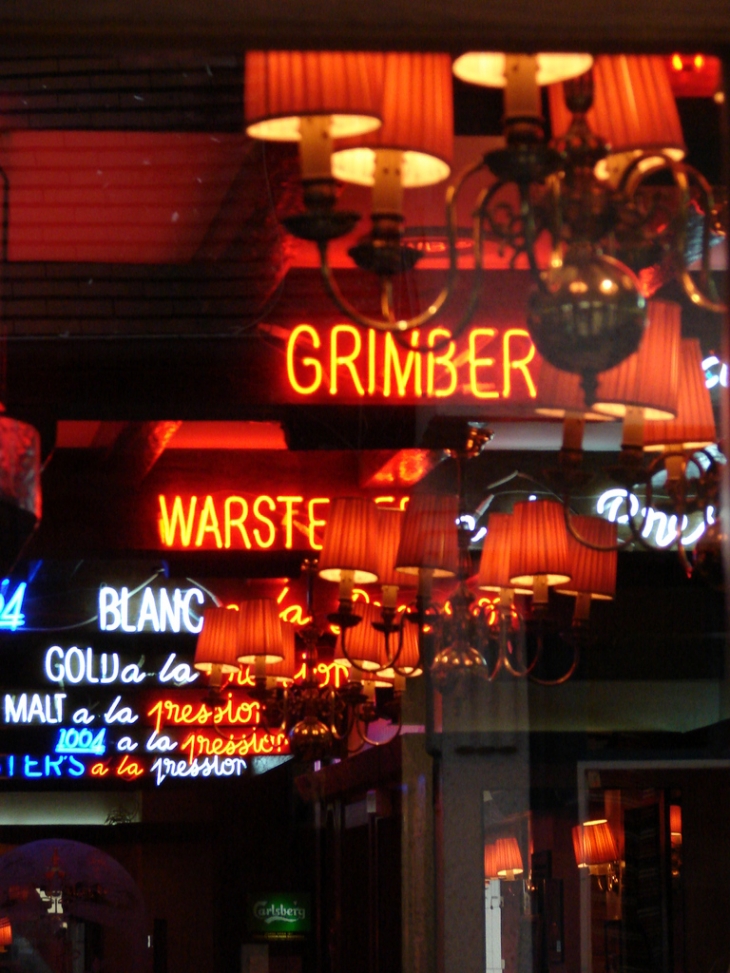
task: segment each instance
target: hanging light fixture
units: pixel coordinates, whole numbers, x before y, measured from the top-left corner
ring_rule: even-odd
[[[348,251],[357,265],[386,279],[414,265],[422,254],[418,249],[402,244],[404,190],[437,184],[449,177],[453,154],[453,103],[451,63],[447,54],[393,52],[383,55],[381,69],[383,81],[382,127],[363,138],[356,138],[353,146],[338,145],[332,159],[332,175],[341,181],[372,187],[371,219],[372,231]],[[330,275],[327,279],[337,303],[346,303]],[[357,313],[351,306],[346,311]]]
[[[10,920],[6,917],[0,917],[0,952],[6,952],[12,944],[13,940],[12,928]]]
[[[523,872],[523,860],[517,839],[514,837],[498,838],[495,844],[495,853],[497,877],[503,880],[512,881]]]
[[[574,516],[569,520],[568,547],[572,578],[569,583],[557,585],[556,592],[576,597],[573,625],[577,627],[588,625],[591,600],[610,600],[615,598],[617,562],[617,525],[599,517],[589,516]]]
[[[618,892],[620,879],[619,874],[619,854],[613,834],[606,819],[596,819],[574,826],[572,832],[575,859],[579,869],[586,869],[588,873],[599,877],[599,886],[605,891]]]
[[[351,231],[360,215],[335,211],[336,192],[331,170],[332,140],[368,132],[380,126],[381,81],[374,56],[358,52],[335,52],[251,51],[246,56],[244,86],[246,132],[251,138],[299,143],[305,212],[288,218],[286,224],[290,232],[308,239],[333,238]]]
[[[238,612],[232,609],[217,607],[204,609],[201,630],[197,640],[194,661],[194,667],[208,676],[210,689],[215,692],[219,691],[224,676],[238,673],[240,666],[237,656]]]
[[[723,233],[711,188],[701,175],[683,161],[684,141],[663,58],[642,56],[604,56],[589,73],[590,55],[470,53],[456,59],[454,73],[467,82],[504,87],[506,147],[475,161],[447,192],[446,230],[449,246],[449,271],[444,289],[426,310],[406,320],[393,305],[393,276],[413,266],[419,253],[403,245],[400,195],[404,185],[424,185],[443,176],[449,163],[450,112],[444,55],[402,54],[375,55],[359,73],[373,82],[341,88],[357,102],[356,118],[383,119],[382,135],[365,134],[335,150],[333,170],[329,165],[329,149],[318,153],[318,164],[305,175],[305,212],[286,223],[291,231],[318,243],[325,286],[342,311],[357,324],[399,332],[422,326],[438,316],[454,290],[457,267],[456,202],[471,174],[489,169],[497,181],[479,200],[473,220],[474,279],[471,293],[456,329],[463,327],[475,309],[482,284],[483,250],[490,240],[524,258],[538,283],[529,303],[528,326],[538,350],[554,367],[580,375],[589,409],[593,405],[599,375],[621,363],[638,349],[646,318],[644,273],[647,262],[661,259],[697,306],[722,311],[709,269],[710,234]],[[373,231],[351,251],[356,263],[373,271],[380,280],[382,315],[373,318],[357,310],[339,292],[327,258],[328,241],[351,230],[357,214],[339,214],[334,205],[335,177],[374,185]],[[308,103],[289,97],[296,107],[280,102],[282,86],[274,69],[260,67],[267,55],[255,53],[247,70],[247,130],[255,137],[283,137],[260,119],[293,118],[297,139],[307,117],[327,143],[342,108],[323,85],[307,85]],[[542,84],[548,85],[554,141],[547,142],[539,92]],[[660,170],[669,176],[671,187],[658,187],[646,181]],[[700,227],[697,246],[688,247],[690,221]],[[538,239],[547,238],[550,258],[541,265]],[[279,57],[304,66],[304,55],[275,53]],[[687,268],[699,257],[701,266],[698,284]],[[363,54],[336,55],[364,66]],[[278,95],[261,95],[268,84]],[[326,55],[309,54],[313,63]],[[353,97],[367,88],[368,98]],[[418,352],[433,350],[413,343]]]

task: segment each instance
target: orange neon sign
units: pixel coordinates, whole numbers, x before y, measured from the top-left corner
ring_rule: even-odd
[[[230,691],[222,703],[213,705],[203,702],[182,704],[170,698],[160,699],[151,706],[146,715],[154,720],[155,730],[158,735],[164,726],[190,726],[223,725],[228,726],[239,725],[248,726],[260,723],[260,704],[256,701],[234,699]]]
[[[222,493],[215,493],[202,496],[158,495],[158,535],[164,548],[180,548],[256,550],[306,548],[321,550],[321,540],[326,523],[326,511],[331,501],[329,497],[306,498],[296,495],[275,495],[241,496]],[[378,497],[376,501],[388,507],[399,503],[402,509],[408,498]],[[286,619],[300,625],[296,612]]]
[[[292,329],[287,340],[286,367],[288,387],[298,397],[320,396],[359,401],[380,399],[411,401],[447,399],[457,397],[475,400],[534,399],[537,394],[533,372],[536,349],[526,328],[473,327],[457,339],[452,339],[452,332],[442,326],[411,332],[400,345],[391,332],[367,331],[345,322],[328,329],[315,329],[311,324],[301,323]],[[430,350],[418,353],[416,346]]]
[[[180,750],[187,755],[188,761],[192,765],[197,758],[209,756],[242,757],[251,756],[289,754],[289,742],[284,730],[271,732],[255,730],[248,733],[241,733],[237,736],[232,733],[227,737],[201,732],[192,732],[180,743]]]

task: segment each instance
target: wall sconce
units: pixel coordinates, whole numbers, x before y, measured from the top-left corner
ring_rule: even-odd
[[[676,878],[679,876],[682,864],[682,810],[680,805],[672,804],[669,809],[670,813],[671,867],[672,876]]]
[[[579,869],[587,869],[589,874],[597,876],[600,889],[607,892],[620,893],[620,864],[617,846],[609,825],[606,819],[597,819],[573,826],[572,833],[575,857]]]

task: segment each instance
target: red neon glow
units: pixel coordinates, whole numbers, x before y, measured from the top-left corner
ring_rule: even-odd
[[[398,343],[391,332],[370,331],[366,335],[352,324],[339,324],[321,334],[308,324],[300,324],[291,330],[287,343],[286,364],[288,388],[300,397],[318,395],[347,399],[399,399],[404,400],[439,399],[461,396],[474,399],[534,399],[537,393],[530,367],[536,351],[525,328],[472,327],[463,339],[451,340],[452,333],[442,326],[410,333],[410,349]],[[423,355],[415,351],[416,345],[432,349]]]
[[[116,769],[116,776],[124,776],[134,780],[145,772],[143,767],[137,762],[130,759],[128,755],[125,754],[122,760]]]
[[[222,703],[211,706],[204,702],[183,704],[168,698],[160,699],[151,706],[146,715],[154,720],[155,730],[158,734],[164,726],[194,726],[221,725],[230,726],[237,725],[250,726],[260,723],[260,704],[256,701],[234,699],[230,691]]]
[[[190,765],[199,757],[215,756],[238,757],[289,754],[289,742],[284,730],[271,733],[258,730],[254,731],[237,735],[231,733],[228,737],[200,732],[192,732],[180,743],[180,750],[186,754]]]

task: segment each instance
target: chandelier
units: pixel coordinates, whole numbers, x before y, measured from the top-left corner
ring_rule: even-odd
[[[562,505],[557,500],[543,499],[515,503],[512,514],[491,513],[485,543],[477,565],[469,551],[469,518],[461,516],[459,495],[415,493],[405,509],[381,509],[370,498],[346,497],[333,500],[318,562],[308,562],[308,622],[298,629],[279,618],[276,601],[260,598],[241,603],[236,611],[220,608],[206,610],[196,649],[195,666],[208,674],[212,693],[220,690],[223,677],[248,665],[255,681],[248,693],[260,703],[262,724],[270,731],[286,729],[293,754],[307,760],[346,754],[391,740],[402,730],[402,696],[409,680],[425,677],[440,694],[458,692],[468,680],[527,679],[545,685],[560,685],[574,673],[586,635],[591,599],[614,597],[616,570],[616,525],[596,517],[575,517],[575,525],[593,546],[578,543],[568,532]],[[342,682],[321,683],[316,674],[322,646],[332,651],[331,637],[314,624],[311,583],[315,574],[338,585],[338,608],[326,618],[338,634],[333,659],[347,674]],[[543,671],[557,633],[548,610],[549,587],[576,599],[572,630],[560,639],[571,657],[556,676]],[[475,435],[474,454],[483,445]]]
[[[528,265],[536,282],[528,307],[528,327],[538,351],[556,368],[580,375],[588,407],[594,403],[600,376],[637,350],[646,322],[646,297],[667,275],[676,277],[696,307],[723,311],[710,274],[709,251],[713,235],[724,234],[719,207],[704,176],[682,161],[686,149],[663,58],[646,56],[597,57],[580,54],[535,54],[465,53],[453,63],[453,73],[467,83],[504,88],[504,147],[487,153],[459,175],[446,193],[446,229],[450,266],[443,289],[424,311],[404,319],[393,302],[394,278],[415,266],[422,253],[404,237],[403,191],[437,183],[449,176],[453,151],[452,63],[445,54],[251,51],[246,58],[245,93],[247,133],[254,138],[299,142],[304,210],[283,219],[288,231],[318,245],[324,287],[341,311],[355,323],[401,335],[435,319],[453,295],[457,273],[457,202],[471,176],[483,171],[494,180],[475,202],[473,224],[474,277],[470,299],[451,336],[467,324],[480,296],[484,248],[492,243]],[[341,292],[328,257],[329,243],[353,230],[361,215],[336,208],[338,180],[372,187],[371,230],[348,252],[357,266],[372,273],[380,283],[381,315],[373,317],[355,308]],[[540,86],[547,86],[553,136],[548,142],[541,106]],[[698,282],[687,269],[698,259],[701,267]],[[426,350],[414,335],[408,349]]]

